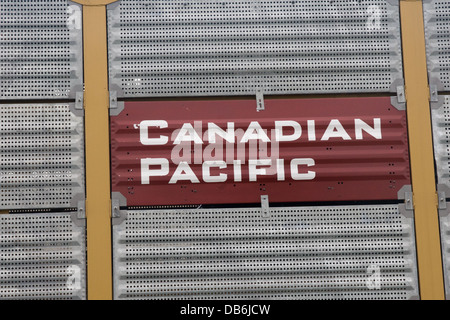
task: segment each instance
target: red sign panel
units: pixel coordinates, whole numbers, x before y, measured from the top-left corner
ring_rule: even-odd
[[[258,203],[262,195],[268,195],[270,202],[352,201],[365,200],[395,200],[399,189],[410,182],[410,176],[406,120],[406,113],[391,106],[389,97],[366,98],[288,99],[265,99],[265,110],[257,112],[255,100],[226,100],[125,102],[125,108],[119,115],[111,117],[112,192],[121,192],[127,199],[128,206],[204,204]]]

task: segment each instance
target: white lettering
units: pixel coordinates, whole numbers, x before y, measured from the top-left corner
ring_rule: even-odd
[[[169,182],[169,184],[174,184],[178,182],[179,181],[190,181],[193,183],[200,183],[200,182],[191,168],[188,163],[184,162],[180,162],[175,172],[171,178]]]
[[[158,177],[165,176],[169,174],[169,162],[167,159],[163,158],[148,158],[144,159],[141,159],[141,183],[144,184],[150,184],[150,177]],[[151,170],[148,168],[151,166],[158,166],[161,168]]]
[[[309,120],[307,121],[308,133],[308,140],[311,141],[316,141],[315,125],[315,121],[313,120]]]
[[[264,142],[270,142],[270,140],[265,131],[260,125],[258,122],[254,121],[255,122],[251,122],[240,142],[242,143],[246,143],[250,140],[260,140]]]
[[[211,176],[210,169],[212,167],[217,167],[221,169],[225,169],[228,165],[223,161],[205,161],[202,165],[203,180],[208,183],[226,182],[227,178],[227,174],[221,173],[217,176]]]
[[[294,141],[300,138],[302,134],[302,129],[299,123],[295,121],[275,121],[275,140],[280,142],[285,141]],[[282,129],[286,127],[290,127],[294,129],[294,133],[290,135],[284,135]]]
[[[239,160],[235,160],[233,161],[234,175],[234,181],[237,182],[241,182],[242,180],[241,163],[241,161]]]
[[[226,131],[217,126],[216,124],[212,123],[208,123],[208,139],[209,143],[216,143],[216,135],[224,139],[228,142],[231,143],[235,143],[234,127],[234,123],[232,122],[228,122],[227,125],[227,129]]]
[[[284,163],[284,159],[278,159],[276,160],[277,166],[277,180],[280,181],[284,181],[285,179],[285,172]]]
[[[367,132],[368,134],[377,139],[382,139],[381,126],[381,119],[379,118],[375,118],[374,121],[374,126],[373,128],[371,127],[366,123],[360,119],[355,119],[355,134],[356,140],[363,140],[363,131]]]
[[[257,169],[258,166],[271,166],[272,164],[272,160],[270,159],[261,159],[259,160],[249,160],[249,181],[253,181],[251,182],[257,181],[257,176],[260,175],[266,175],[267,173],[265,168]]]
[[[192,142],[192,141],[196,144],[203,144],[203,141],[194,128],[190,123],[184,123],[182,127],[178,132],[176,137],[174,140],[173,144],[179,144],[182,142]]]
[[[315,165],[315,161],[313,159],[309,158],[304,158],[306,159],[293,159],[291,162],[291,175],[293,180],[312,180],[316,177],[316,173],[312,171],[308,171],[307,173],[299,173],[299,168],[297,168],[301,165],[305,165],[308,167],[314,166]]]
[[[145,120],[147,121],[142,121],[139,126],[140,128],[140,142],[144,145],[165,145],[168,141],[168,137],[166,136],[161,136],[158,138],[149,138],[148,135],[148,128],[151,127],[167,128],[168,127],[168,123],[166,121],[162,120],[153,120],[155,121]]]
[[[345,130],[341,123],[336,119],[332,119],[334,120],[331,120],[329,125],[324,134],[321,140],[323,141],[327,141],[331,138],[341,138],[344,140],[351,140],[351,138]]]

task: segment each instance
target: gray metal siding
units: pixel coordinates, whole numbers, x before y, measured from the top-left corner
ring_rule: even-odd
[[[418,287],[413,219],[403,216],[398,205],[364,206],[310,207],[293,207],[271,208],[269,217],[264,217],[260,208],[220,209],[140,210],[127,212],[127,219],[113,228],[114,298],[119,299],[409,299],[418,297]]]
[[[433,82],[439,81],[437,83],[439,90],[450,90],[450,7],[450,2],[446,0],[424,0],[424,12],[425,34],[429,74]]]
[[[66,0],[36,0],[30,1],[0,0],[0,95],[0,100],[35,99],[62,99],[73,98],[76,90],[82,90],[82,66],[82,45],[81,6]]]
[[[0,300],[16,300],[27,299],[44,300],[48,299],[61,300],[75,300],[86,299],[86,251],[85,226],[77,227],[72,219],[73,214],[67,213],[40,213],[38,214],[6,214],[0,215]]]
[[[444,104],[440,107],[431,111],[432,118],[433,138],[435,158],[437,178],[438,179],[437,183],[450,187],[450,96],[445,96]]]
[[[443,265],[445,289],[447,300],[450,300],[450,214],[440,215],[440,225],[441,239],[442,247],[443,261]],[[450,203],[447,202],[447,207],[450,207]]]
[[[57,104],[9,104],[0,106],[0,209],[26,209],[76,207],[78,200],[84,199],[85,190],[84,149],[84,124],[83,117],[75,115],[71,110],[74,106],[66,103]]]
[[[187,1],[182,0],[162,1],[123,0],[110,6],[108,13],[109,59],[111,91],[117,90],[119,97],[252,95],[260,89],[266,94],[290,94],[380,92],[396,92],[394,81],[403,79],[398,1],[375,0],[365,1],[347,1],[287,0],[267,1],[261,0],[224,2],[212,0]]]

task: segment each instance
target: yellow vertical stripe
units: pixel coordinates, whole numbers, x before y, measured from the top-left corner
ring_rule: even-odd
[[[85,115],[86,153],[86,174],[87,196],[86,208],[87,218],[87,250],[88,300],[107,300],[112,299],[112,268],[110,196],[110,168],[109,131],[109,100],[108,87],[106,6],[83,6],[83,13],[84,41]]]

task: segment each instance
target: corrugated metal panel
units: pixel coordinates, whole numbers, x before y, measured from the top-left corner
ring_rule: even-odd
[[[450,195],[448,191],[450,187],[450,96],[444,96],[444,104],[440,107],[431,111],[432,115],[432,120],[434,147],[437,181],[438,184],[446,186],[439,191],[447,191],[446,196],[448,199]],[[450,299],[450,215],[440,215],[440,225],[443,260],[443,266],[447,299]],[[450,208],[450,203],[447,203],[447,208]]]
[[[32,1],[0,0],[0,99],[57,99],[68,98],[76,85],[82,91],[82,41],[81,18],[81,6],[66,0],[36,0]]]
[[[448,192],[450,187],[450,96],[444,96],[444,104],[438,108],[434,108],[431,112],[432,116],[433,138],[437,180],[439,192],[446,192],[445,196],[448,200],[450,196]],[[447,299],[450,299],[450,216],[448,213],[444,214],[441,213],[440,218],[440,227],[442,248],[443,260],[443,266]],[[450,203],[447,202],[447,212],[450,207]]]
[[[431,78],[434,78],[440,80],[441,84],[440,90],[450,90],[450,15],[450,2],[447,0],[423,0],[424,10],[425,34],[428,62],[428,67]]]
[[[260,88],[267,94],[382,92],[396,92],[396,87],[391,87],[395,79],[402,79],[401,45],[398,1],[375,0],[359,1],[278,0],[226,1],[206,0],[190,1],[178,0],[172,1],[156,0],[152,1],[122,0],[119,5],[114,3],[108,12],[109,34],[109,54],[111,91],[120,88],[119,96],[125,97],[154,96],[191,96],[252,95]]]
[[[450,96],[445,96],[445,102],[440,108],[432,110],[432,121],[433,133],[434,147],[435,159],[438,182],[438,184],[442,184],[450,187]]]
[[[398,205],[311,207],[287,207],[271,208],[270,217],[263,217],[260,208],[155,210],[149,211],[127,211],[127,219],[120,224],[113,227],[114,295],[116,299],[409,299],[418,297],[418,287],[413,218],[408,218],[400,213]]]
[[[314,201],[396,200],[398,191],[405,185],[411,185],[410,178],[406,116],[405,111],[392,107],[389,96],[368,98],[301,99],[265,99],[265,111],[257,112],[255,100],[166,101],[125,102],[124,110],[117,116],[111,116],[111,141],[112,191],[123,193],[129,206],[192,204],[259,203],[261,195],[269,195],[272,202]],[[276,143],[275,121],[294,121],[302,129],[301,136],[294,140]],[[147,145],[142,141],[140,125],[144,120],[162,120],[167,122],[167,127],[159,128],[153,124],[144,135],[156,139],[164,135],[168,141],[162,145]],[[212,143],[207,132],[210,123],[214,123],[223,130],[234,124],[235,143],[227,143],[216,135],[216,144]],[[250,124],[257,122],[271,141],[266,144],[256,140],[242,141],[249,131]],[[191,142],[176,144],[178,134],[185,123],[191,126],[203,144]],[[375,119],[379,119],[379,137],[364,132],[358,139],[355,118],[364,121],[370,126],[376,128]],[[330,121],[339,121],[348,137],[325,138],[325,132],[330,133]],[[146,165],[148,159],[166,162],[168,169],[163,175],[153,174],[146,176],[147,171],[162,171],[162,165]],[[224,161],[224,166],[213,165],[208,174],[204,172],[206,161]],[[189,180],[178,161],[187,162],[186,169],[193,172],[195,179]],[[311,166],[304,165],[292,166],[297,159],[309,159]],[[283,135],[294,135],[294,130],[288,126],[281,131]],[[260,161],[260,165],[251,166],[250,161]],[[295,170],[302,173],[302,177],[294,176]],[[303,177],[309,171],[314,173],[309,177]],[[270,161],[271,165],[263,165],[264,161]],[[314,125],[307,123],[314,120]],[[238,166],[235,161],[241,162]]]
[[[54,208],[71,207],[76,206],[75,198],[79,200],[84,199],[84,131],[83,118],[72,113],[70,104],[63,103],[61,104],[35,104],[1,105],[0,110],[0,209]]]
[[[39,299],[77,300],[86,298],[86,257],[85,228],[76,226],[72,220],[70,213],[42,213],[40,214],[0,215],[0,300]]]
[[[445,288],[447,300],[450,300],[450,214],[440,215],[440,224],[441,238],[443,258],[443,265],[445,284]],[[450,208],[450,203],[447,201],[447,207]]]

